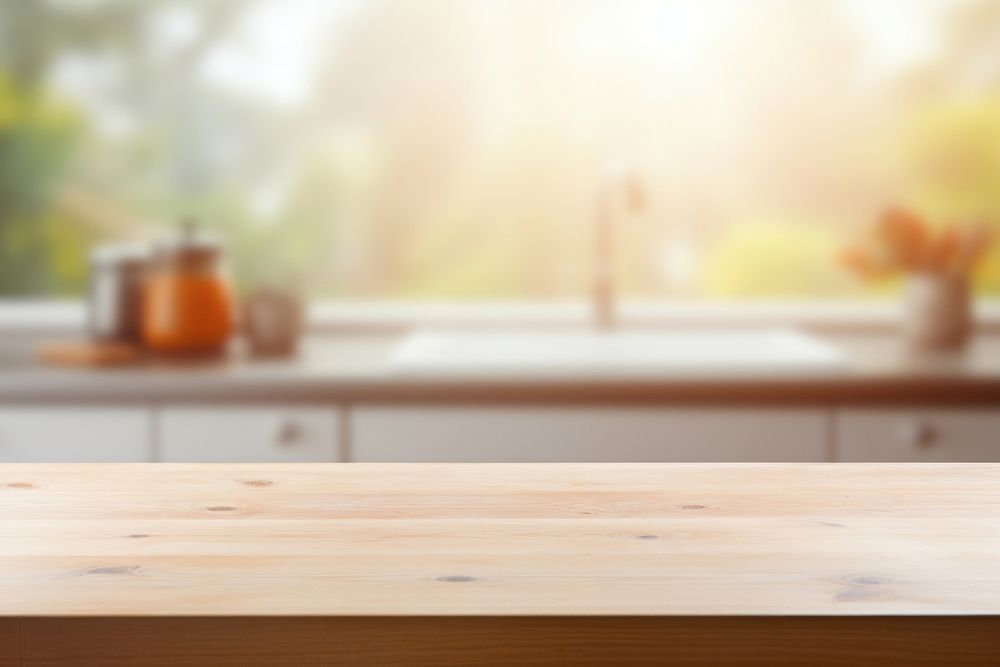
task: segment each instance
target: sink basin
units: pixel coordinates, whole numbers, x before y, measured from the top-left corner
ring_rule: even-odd
[[[574,331],[551,333],[522,331],[500,332],[460,332],[432,331],[416,332],[401,342],[392,355],[391,368],[398,373],[426,375],[459,374],[483,375],[663,376],[809,374],[834,372],[846,369],[846,359],[842,352],[825,341],[791,329],[688,330],[676,331]]]

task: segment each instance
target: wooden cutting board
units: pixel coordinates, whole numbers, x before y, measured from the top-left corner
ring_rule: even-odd
[[[23,464],[0,466],[0,613],[21,623],[6,629],[18,647],[55,662],[124,655],[148,661],[214,657],[242,665],[279,654],[300,665],[344,659],[349,664],[815,664],[996,664],[1000,646],[1000,464]]]
[[[141,349],[136,345],[121,343],[103,343],[83,341],[53,341],[41,344],[37,351],[38,360],[49,365],[101,367],[106,366],[118,366],[134,364],[139,362],[141,358]]]

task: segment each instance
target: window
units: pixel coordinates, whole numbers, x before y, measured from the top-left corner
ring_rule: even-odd
[[[1000,217],[1000,4],[992,0],[757,0],[435,0],[429,3],[400,0],[180,0],[153,2],[41,0],[0,5],[0,296],[73,296],[85,290],[87,248],[103,241],[154,237],[188,214],[225,236],[238,285],[275,283],[299,287],[315,298],[456,299],[575,298],[591,286],[595,221],[611,164],[625,165],[643,186],[647,206],[627,211],[614,196],[616,280],[625,294],[643,298],[829,299],[892,294],[893,284],[862,284],[835,263],[836,252],[889,203],[906,203],[936,222]],[[976,278],[981,293],[1000,292],[1000,251],[995,250]]]

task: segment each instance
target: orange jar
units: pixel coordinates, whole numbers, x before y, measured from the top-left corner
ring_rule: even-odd
[[[232,295],[222,267],[224,250],[221,244],[199,232],[193,224],[188,223],[179,239],[158,245],[154,256],[152,268],[146,283],[143,310],[143,339],[148,348],[156,352],[186,354],[208,354],[221,352],[231,336],[234,327],[233,316],[234,309]]]

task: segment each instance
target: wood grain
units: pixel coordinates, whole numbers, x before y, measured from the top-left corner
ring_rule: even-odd
[[[0,667],[12,667],[22,665],[22,655],[21,651],[22,641],[22,636],[21,632],[23,620],[15,617],[0,617]]]
[[[1000,464],[17,464],[0,466],[0,665],[267,664],[422,665],[994,665],[1000,652]]]
[[[279,615],[570,615],[936,615],[1000,613],[1000,469],[998,464],[256,464],[20,464],[0,467],[0,616]]]
[[[491,665],[655,666],[672,665],[730,665],[770,667],[835,667],[994,666],[1000,649],[997,619],[989,617],[834,618],[798,617],[682,617],[650,618],[594,617],[498,618],[480,617],[256,618],[63,618],[27,619],[25,626],[26,665],[122,666],[145,665],[172,667],[181,664],[243,665],[457,665],[480,667]]]

